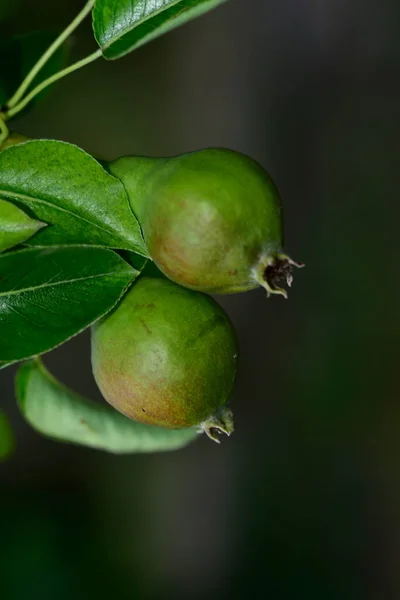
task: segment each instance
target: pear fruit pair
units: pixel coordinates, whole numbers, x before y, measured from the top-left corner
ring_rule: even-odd
[[[301,266],[282,252],[283,232],[281,200],[269,175],[253,160],[242,154],[224,149],[207,149],[171,158],[123,157],[109,164],[108,170],[124,184],[133,211],[138,219],[151,258],[168,279],[144,277],[136,283],[114,312],[93,328],[92,343],[92,361],[95,378],[104,396],[114,407],[135,420],[165,427],[202,427],[213,440],[220,432],[230,433],[233,429],[232,414],[226,406],[235,378],[237,349],[233,329],[226,314],[211,298],[199,292],[227,294],[249,290],[262,285],[269,294],[287,294],[277,283],[283,277],[291,284],[293,266]]]
[[[283,227],[281,202],[275,184],[259,164],[245,155],[226,149],[211,148],[171,158],[123,157],[106,165],[109,172],[123,182],[131,207],[139,222],[150,257],[164,276],[152,277],[142,275],[114,310],[92,327],[92,363],[95,379],[105,399],[118,410],[136,421],[169,428],[198,427],[217,442],[219,433],[230,434],[233,430],[233,416],[227,404],[234,385],[238,350],[234,330],[225,312],[213,299],[203,293],[226,294],[247,291],[262,285],[268,295],[277,294],[287,297],[287,291],[279,285],[282,278],[291,286],[293,266],[302,267],[283,252]],[[3,148],[26,140],[19,136],[9,139]]]

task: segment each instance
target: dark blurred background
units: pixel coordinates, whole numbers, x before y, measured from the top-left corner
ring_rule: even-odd
[[[278,600],[398,600],[400,596],[400,412],[398,352],[400,328],[398,258],[400,114],[400,6],[398,0],[235,0],[112,64],[101,60],[61,81],[43,103],[15,122],[14,128],[28,135],[72,141],[102,159],[128,154],[173,155],[209,146],[225,146],[250,154],[270,171],[282,195],[286,217],[286,251],[308,266],[298,273],[288,302],[275,297],[267,301],[262,290],[219,299],[237,327],[241,349],[239,380],[234,399],[236,433],[219,447],[205,439],[174,453],[117,457],[93,450],[54,443],[39,436],[22,421],[13,398],[13,368],[0,372],[1,402],[16,428],[18,445],[15,455],[0,467],[0,597],[5,600],[86,600],[122,597],[147,600],[272,598]],[[60,31],[79,10],[84,1],[13,0],[9,19],[1,24],[2,35],[42,28]],[[46,362],[63,381],[91,398],[99,398],[90,370],[88,335],[83,334],[47,357]],[[71,61],[95,49],[88,21],[71,40]]]

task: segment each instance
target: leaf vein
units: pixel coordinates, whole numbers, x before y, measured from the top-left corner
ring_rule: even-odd
[[[17,290],[11,290],[3,292],[0,291],[0,297],[15,295],[46,288],[47,287],[52,287],[60,285],[67,285],[77,283],[81,281],[85,281],[109,276],[117,274],[122,274],[123,272],[109,271],[111,272],[107,272],[93,275],[77,278],[64,280],[56,282],[41,284],[39,285]]]
[[[35,198],[27,195],[12,191],[4,190],[0,190],[0,197],[7,198],[11,198],[17,200],[32,202],[36,202],[39,204],[43,204],[51,208],[67,214],[78,220],[80,220],[108,234],[118,238],[126,244],[126,239],[117,232],[112,229],[107,229],[103,227],[97,223],[84,218],[80,215],[60,206],[47,201],[40,198]]]

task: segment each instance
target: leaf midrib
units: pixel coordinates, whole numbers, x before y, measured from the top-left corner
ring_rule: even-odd
[[[43,204],[52,208],[60,211],[66,213],[74,218],[79,220],[92,226],[99,230],[104,232],[123,241],[126,246],[127,240],[119,234],[112,230],[107,229],[96,223],[86,219],[80,215],[69,210],[61,207],[48,201],[44,200],[40,198],[35,198],[28,195],[16,192],[5,190],[0,189],[0,198],[11,198],[16,200],[36,202],[36,203]]]
[[[112,271],[78,278],[48,283],[42,284],[32,287],[25,288],[17,290],[13,290],[5,292],[0,292],[0,297],[9,296],[25,293],[31,291],[36,291],[48,287],[54,287],[59,285],[76,283],[80,281],[84,281],[92,279],[99,278],[111,275],[122,274],[125,273],[122,269],[121,271]],[[127,269],[126,274],[129,274]]]

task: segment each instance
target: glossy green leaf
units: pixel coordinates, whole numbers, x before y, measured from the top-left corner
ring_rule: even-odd
[[[11,425],[8,420],[4,413],[0,410],[0,462],[8,458],[13,451],[15,446],[15,440],[13,431]]]
[[[0,198],[8,200],[28,211],[33,217],[50,225],[38,233],[29,244],[43,246],[71,244],[85,244],[130,250],[147,257],[147,253],[138,222],[133,214],[124,188],[121,182],[106,172],[102,166],[92,157],[74,145],[58,141],[34,140],[7,149],[0,153]]]
[[[203,14],[221,4],[227,0],[96,0],[95,6],[93,10],[93,26],[96,40],[100,47],[105,58],[112,60],[123,56],[136,48],[169,31]]]
[[[9,100],[25,77],[43,54],[58,36],[50,32],[36,31],[12,37],[1,36],[0,45],[0,106],[4,104]],[[52,56],[40,72],[29,89],[61,70],[67,56],[67,47],[65,44]],[[51,86],[41,92],[30,104],[31,107],[41,98],[48,93]]]
[[[89,401],[63,386],[51,375],[39,360],[26,363],[19,368],[16,380],[16,393],[20,409],[30,425],[43,434],[58,440],[104,450],[115,453],[152,452],[178,449],[186,445],[200,434],[194,429],[170,430],[137,423],[119,413],[109,406]]]
[[[0,252],[22,243],[27,240],[46,225],[42,222],[32,219],[16,206],[4,200],[0,200]]]
[[[11,364],[16,364],[14,363],[18,361],[0,361],[0,370],[7,367],[13,365]]]
[[[113,251],[107,249],[84,246],[79,247],[31,248],[0,255],[0,361],[10,362],[27,358],[49,351],[83,330],[114,307],[130,283],[134,280],[139,273]]]

